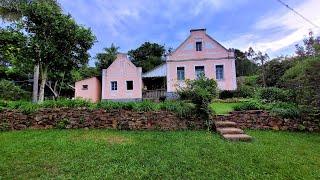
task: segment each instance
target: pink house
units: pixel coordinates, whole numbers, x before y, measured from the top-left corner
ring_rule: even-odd
[[[234,90],[237,88],[235,62],[234,52],[224,47],[206,33],[206,29],[192,29],[189,36],[187,38],[175,51],[168,56],[163,64],[146,73],[142,74],[142,70],[140,67],[136,67],[128,58],[126,54],[119,54],[114,62],[106,69],[102,69],[102,83],[101,100],[123,101],[136,101],[149,98],[154,99],[160,96],[165,96],[168,98],[175,98],[176,96],[177,88],[184,85],[186,79],[194,80],[203,75],[204,77],[215,79],[217,82],[220,90]],[[82,96],[81,92],[76,87],[76,96]],[[83,94],[84,99],[85,98],[91,95]],[[91,99],[96,99],[96,95],[92,95]]]
[[[234,90],[237,88],[236,79],[236,74],[234,52],[225,48],[206,33],[206,29],[194,29],[190,30],[190,34],[184,42],[168,57],[166,61],[167,67],[167,75],[166,73],[167,81],[167,92],[169,95],[176,92],[178,86],[183,86],[185,78],[192,80],[197,78],[202,75],[216,80],[218,85],[219,89],[224,90]]]
[[[106,69],[102,69],[102,100],[123,101],[137,101],[142,100],[142,67],[136,67],[128,58],[126,54],[119,53],[115,61]]]
[[[93,102],[99,102],[101,98],[101,83],[98,77],[93,77],[91,78],[82,80],[75,83],[75,97],[77,98],[81,98],[92,101]]]

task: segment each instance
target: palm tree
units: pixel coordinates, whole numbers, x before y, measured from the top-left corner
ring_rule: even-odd
[[[110,47],[108,48],[104,48],[104,52],[100,53],[97,54],[95,58],[97,60],[95,64],[98,69],[105,69],[109,67],[116,58],[119,48],[112,43]]]

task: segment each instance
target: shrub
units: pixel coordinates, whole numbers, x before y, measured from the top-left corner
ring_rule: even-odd
[[[166,101],[160,104],[160,109],[163,110],[174,112],[181,117],[187,117],[193,115],[195,111],[195,106],[193,104],[179,101]]]
[[[30,99],[31,94],[28,92],[22,89],[18,86],[13,83],[13,82],[6,80],[0,80],[0,99],[7,100],[26,100]]]
[[[253,75],[251,76],[246,76],[244,79],[244,81],[243,85],[248,86],[256,87],[258,86],[258,82],[257,84],[259,77],[258,75]]]
[[[292,91],[273,87],[268,87],[270,88],[261,88],[258,93],[259,98],[267,102],[278,102],[278,101],[282,102],[293,101],[294,97]]]
[[[245,85],[241,85],[243,86],[239,86],[237,90],[237,97],[247,98],[251,98],[254,97],[255,93],[255,91],[256,91],[254,87],[249,86]]]
[[[153,111],[164,110],[173,112],[182,117],[186,117],[193,114],[195,107],[193,104],[180,101],[167,101],[156,103],[151,101],[133,102],[120,102],[104,101],[97,104],[92,103],[88,101],[80,99],[73,100],[67,99],[60,99],[56,101],[52,100],[47,100],[40,104],[36,104],[26,101],[10,101],[6,102],[4,101],[0,101],[0,110],[3,108],[12,109],[16,109],[24,113],[29,114],[34,112],[40,108],[63,108],[61,107],[71,108],[86,107],[90,109],[103,109],[108,110],[121,109],[137,111],[145,112],[149,111]]]
[[[97,108],[101,108],[107,110],[122,109],[129,110],[133,110],[135,107],[137,103],[135,102],[119,102],[107,101],[103,101],[97,104]]]
[[[0,107],[6,107],[7,105],[7,103],[5,102],[6,101],[0,100]]]
[[[178,93],[181,99],[185,100],[189,100],[195,104],[196,110],[198,114],[202,119],[207,120],[208,120],[211,113],[212,113],[210,107],[209,109],[209,105],[213,98],[217,97],[217,84],[215,80],[207,78],[203,76],[196,80],[188,80],[186,81],[186,85],[183,87],[178,88]]]
[[[57,100],[47,100],[41,103],[40,106],[43,108],[56,108],[67,107],[72,108],[83,107],[87,107],[89,108],[95,105],[96,104],[92,103],[89,101],[81,99],[73,99],[75,100],[67,99],[59,99]]]
[[[150,111],[154,111],[159,110],[159,108],[158,104],[147,100],[145,101],[144,101],[137,103],[133,106],[133,110],[138,111],[146,112]]]
[[[264,109],[263,105],[260,101],[253,99],[252,100],[246,101],[242,103],[235,106],[234,109],[234,110],[238,111],[249,110],[259,110]]]
[[[272,114],[277,115],[284,118],[299,118],[301,113],[301,111],[299,107],[295,104],[291,103],[279,102],[275,103],[272,103],[267,105],[266,107],[267,111],[268,109]]]
[[[237,91],[231,90],[222,90],[224,91],[220,91],[219,96],[220,99],[227,99],[237,97]]]
[[[26,101],[8,101],[6,104],[5,108],[12,109],[17,109],[26,114],[29,114],[34,112],[40,107],[38,106],[40,105],[36,104]]]
[[[292,90],[295,92],[296,96],[295,102],[302,105],[306,105],[316,107],[320,107],[320,82],[319,84],[320,78],[320,56],[307,58],[299,61],[291,68],[289,68],[281,78],[283,86]]]

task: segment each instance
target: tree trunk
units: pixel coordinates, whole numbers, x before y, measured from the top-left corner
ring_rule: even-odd
[[[47,80],[47,73],[48,67],[46,66],[42,66],[41,71],[41,81],[40,88],[39,97],[39,101],[37,102],[41,102],[40,103],[44,101],[44,91]]]
[[[262,77],[263,83],[263,87],[267,87],[266,83],[266,79],[265,72],[264,60],[261,60],[262,68]]]
[[[32,102],[35,103],[38,101],[38,88],[39,88],[38,86],[39,82],[38,84],[39,78],[39,63],[37,63],[36,65],[35,63],[34,69],[33,84],[33,91]]]

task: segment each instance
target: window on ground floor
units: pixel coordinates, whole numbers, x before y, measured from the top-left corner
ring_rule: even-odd
[[[126,81],[127,89],[128,90],[133,90],[133,81]]]
[[[185,80],[185,68],[183,67],[177,67],[177,80]]]
[[[116,91],[117,89],[117,81],[111,81],[111,89],[112,91]]]
[[[204,66],[195,66],[195,74],[197,79],[198,79],[202,76],[205,76],[205,73]]]
[[[224,78],[224,69],[223,65],[216,65],[216,79],[219,80],[223,80]]]

